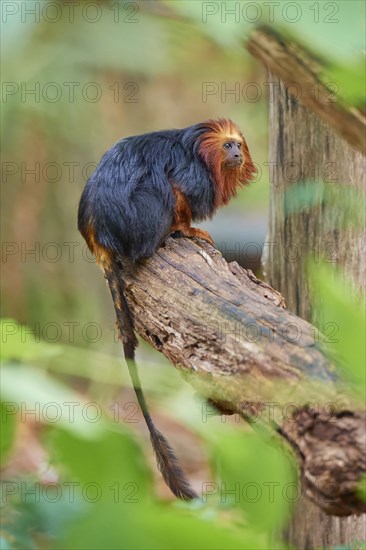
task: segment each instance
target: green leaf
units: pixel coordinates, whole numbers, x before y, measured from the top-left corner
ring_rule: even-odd
[[[366,333],[365,312],[362,306],[363,299],[351,290],[350,286],[342,275],[324,264],[311,264],[310,271],[313,289],[319,296],[321,300],[317,313],[317,318],[321,319],[321,326],[331,322],[337,329],[331,341],[327,342],[326,350],[343,368],[341,372],[349,380],[357,382],[360,392],[364,392],[366,377],[365,335]]]
[[[296,8],[284,9],[278,8],[277,16],[273,22],[275,27],[285,29],[295,37],[297,41],[302,43],[314,52],[320,58],[348,63],[353,62],[356,56],[364,50],[364,34],[363,23],[365,16],[365,4],[356,0],[337,0],[329,3],[307,4],[302,3],[302,7],[297,13],[302,17],[296,17]],[[292,18],[299,20],[292,22],[288,20]]]
[[[0,457],[1,465],[3,465],[4,461],[7,457],[12,447],[14,441],[17,422],[15,415],[6,415],[6,406],[2,401],[1,403],[1,452]]]
[[[226,550],[243,549],[253,550],[266,548],[265,537],[254,532],[249,525],[244,529],[238,529],[232,522],[225,526],[224,522],[214,518],[203,520],[197,517],[197,511],[192,512],[191,518],[184,510],[164,509],[155,508],[145,519],[145,525],[152,539],[158,542],[157,548],[161,548],[181,550],[182,548],[187,549]]]
[[[241,45],[258,25],[266,25],[276,30],[283,36],[296,42],[311,54],[319,62],[324,83],[336,92],[337,97],[353,105],[363,106],[365,93],[364,48],[364,35],[365,3],[355,0],[325,2],[279,3],[259,2],[249,3],[244,0],[230,3],[207,2],[203,3],[182,0],[178,2],[166,0],[167,7],[189,21],[193,21],[200,31],[222,46],[231,48]],[[242,56],[247,53],[243,49]]]
[[[3,404],[5,408],[4,417],[7,419],[16,415],[20,415],[20,419],[23,423],[29,418],[55,426],[59,425],[76,434],[83,439],[94,438],[103,431],[104,421],[100,407],[95,403],[89,403],[81,396],[36,368],[17,365],[3,365],[1,372]]]
[[[37,359],[46,359],[57,356],[61,351],[61,347],[56,345],[44,342],[37,338],[33,331],[25,325],[18,323],[15,319],[4,318],[0,320],[1,346],[1,353],[0,357],[1,361],[7,360],[24,361],[29,361]]]
[[[324,199],[325,187],[323,182],[312,182],[306,181],[304,182],[298,182],[287,187],[284,192],[285,216],[288,217],[289,215],[298,213],[309,210],[316,207],[319,207]]]
[[[246,549],[251,550],[262,549],[267,547],[263,537],[253,532],[248,527],[244,532],[231,525],[225,527],[216,522],[200,519],[195,512],[190,513],[188,506],[184,509],[169,507],[164,504],[140,502],[135,505],[119,503],[109,503],[90,508],[90,514],[75,523],[63,539],[58,543],[57,548],[94,548],[123,549],[176,550],[202,549],[211,550],[242,550]]]
[[[146,498],[146,491],[150,477],[148,469],[141,448],[126,430],[114,429],[110,423],[106,422],[102,433],[96,438],[86,441],[70,431],[58,430],[53,433],[49,441],[50,447],[55,454],[55,458],[74,478],[86,483],[93,482],[105,485],[117,483],[120,489],[127,484],[132,484],[129,492],[138,494],[140,501],[142,493]],[[112,499],[114,494],[111,488],[108,493]]]
[[[337,87],[337,93],[346,103],[357,106],[362,107],[364,106],[365,98],[365,89],[366,85],[365,74],[365,59],[359,55],[356,59],[351,60],[348,64],[334,63],[327,67],[325,71],[325,78],[327,82],[336,83]]]
[[[291,508],[297,497],[297,484],[288,458],[273,445],[266,444],[261,437],[254,433],[227,433],[227,428],[220,441],[219,447],[214,450],[221,459],[220,476],[221,481],[215,486],[212,492],[219,495],[222,503],[228,506],[239,507],[244,511],[250,525],[262,531],[270,532],[286,521]]]
[[[356,189],[349,187],[348,182],[329,183],[322,180],[318,181],[311,181],[310,179],[301,182],[297,182],[286,187],[284,191],[284,200],[285,214],[286,218],[298,214],[305,212],[313,211],[314,216],[317,216],[317,208],[321,213],[323,226],[328,229],[333,229],[337,228],[338,231],[344,228],[350,229],[350,227],[354,228],[363,229],[365,222],[365,215],[363,207],[363,197],[360,192]],[[338,208],[341,203],[342,208]]]

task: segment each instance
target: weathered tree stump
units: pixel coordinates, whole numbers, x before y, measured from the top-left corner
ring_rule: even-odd
[[[136,329],[143,338],[167,357],[199,392],[229,411],[237,412],[250,419],[253,414],[272,426],[274,421],[280,434],[291,447],[297,457],[301,473],[303,491],[327,513],[345,515],[366,510],[365,505],[356,495],[357,484],[366,467],[366,458],[363,452],[365,432],[365,416],[354,408],[350,400],[339,387],[335,368],[321,349],[321,337],[316,328],[286,310],[280,294],[235,263],[227,264],[220,253],[206,243],[197,243],[184,239],[168,239],[164,247],[158,249],[153,257],[145,261],[129,276],[124,275],[127,299],[136,321]]]

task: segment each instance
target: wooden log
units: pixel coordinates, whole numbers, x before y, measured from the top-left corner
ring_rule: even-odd
[[[312,325],[287,311],[280,294],[235,263],[227,264],[220,253],[207,244],[184,239],[168,239],[164,247],[159,248],[153,257],[145,261],[130,275],[124,274],[127,300],[135,318],[137,331],[145,340],[168,357],[198,391],[227,410],[249,417],[254,413],[265,423],[277,425],[279,434],[288,442],[298,459],[304,492],[323,509],[332,514],[347,515],[365,510],[365,505],[356,495],[357,484],[366,464],[363,448],[365,432],[364,415],[353,407],[351,401],[338,385],[336,369],[321,349],[321,336]]]

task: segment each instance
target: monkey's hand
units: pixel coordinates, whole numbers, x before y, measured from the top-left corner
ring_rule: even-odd
[[[213,245],[214,243],[212,238],[208,232],[197,228],[191,227],[192,215],[189,202],[187,198],[177,185],[173,185],[173,190],[176,202],[174,210],[174,216],[172,225],[170,231],[174,237],[186,237],[191,238],[196,237],[204,240]]]

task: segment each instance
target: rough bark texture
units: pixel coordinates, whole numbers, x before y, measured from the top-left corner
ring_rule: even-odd
[[[365,159],[359,151],[365,151],[365,122],[359,112],[341,105],[337,99],[335,103],[329,104],[329,93],[316,77],[316,70],[295,44],[286,43],[271,33],[259,31],[253,35],[249,45],[250,51],[265,63],[273,73],[270,95],[270,160],[272,164],[270,220],[267,251],[264,266],[269,282],[284,295],[289,310],[306,319],[321,323],[314,312],[322,297],[309,294],[306,269],[308,256],[316,260],[340,265],[355,288],[363,290],[366,277],[364,219],[354,221],[355,203],[364,203],[365,179]],[[364,546],[366,538],[366,519],[364,515],[360,517],[337,518],[328,516],[303,497],[298,504],[287,533],[289,542],[296,547],[309,549],[345,545],[357,549]],[[304,182],[308,182],[306,187],[313,197],[318,194],[316,204],[296,211],[291,210],[291,188]],[[286,86],[294,82],[301,91],[301,103],[291,96],[291,89],[299,97],[295,88]],[[318,86],[319,94],[316,102],[310,90],[315,82]],[[343,416],[345,432],[352,429]],[[307,445],[307,436],[300,440],[300,445]],[[357,191],[352,194],[343,192],[345,188]],[[321,180],[329,183],[322,187]],[[353,453],[351,446],[347,452]]]
[[[297,457],[301,473],[303,491],[328,513],[343,515],[361,512],[366,507],[356,496],[355,491],[360,475],[366,468],[366,460],[363,453],[365,437],[365,417],[353,407],[349,399],[341,393],[334,367],[321,349],[322,337],[312,325],[287,311],[280,294],[235,264],[227,264],[220,254],[206,243],[197,244],[186,239],[170,240],[154,256],[125,278],[127,299],[136,321],[136,328],[141,336],[170,359],[198,391],[230,411],[238,412],[244,416],[257,415],[265,422],[273,419],[280,428],[279,433],[290,445]]]
[[[268,281],[285,296],[287,307],[296,314],[308,320],[312,318],[313,304],[309,292],[307,267],[309,258],[318,263],[341,266],[356,289],[363,288],[366,270],[364,219],[360,218],[359,201],[364,201],[365,173],[366,166],[365,157],[355,150],[314,114],[290,96],[284,84],[274,76],[270,112],[270,136],[271,197],[268,241],[266,246],[267,256],[264,260]],[[307,206],[299,206],[295,191],[300,188],[299,197],[306,201],[313,201]]]

